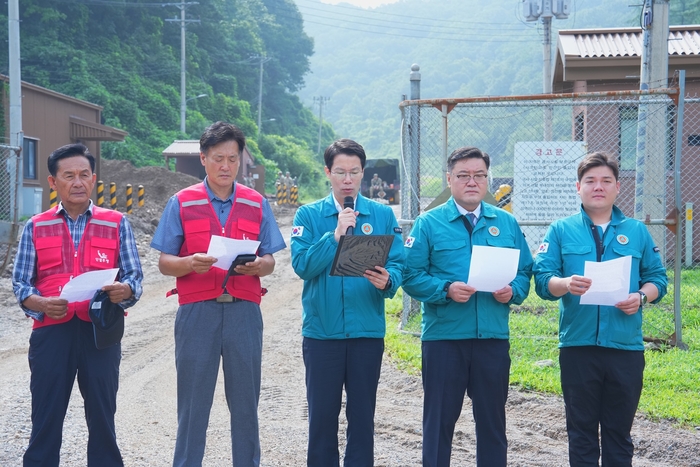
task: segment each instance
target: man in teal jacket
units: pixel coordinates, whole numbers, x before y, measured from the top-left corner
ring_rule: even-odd
[[[406,260],[403,290],[422,303],[422,373],[424,392],[423,431],[423,467],[443,467],[449,465],[454,428],[461,411],[465,393],[472,399],[477,441],[477,465],[493,467],[507,466],[507,441],[505,431],[505,408],[508,392],[510,363],[509,350],[509,304],[521,304],[529,293],[532,261],[532,256],[524,236],[515,219],[510,213],[482,202],[488,187],[489,156],[475,147],[463,147],[454,151],[447,159],[447,177],[452,196],[446,203],[419,216],[405,244]],[[474,245],[516,249],[520,251],[516,277],[506,286],[494,292],[481,292],[466,284]]]
[[[614,204],[620,186],[618,162],[603,153],[593,153],[586,156],[578,167],[578,181],[576,185],[582,204],[580,213],[554,222],[549,228],[535,258],[535,281],[537,294],[545,300],[560,300],[560,367],[569,441],[569,460],[571,466],[597,466],[601,451],[598,435],[600,426],[603,466],[632,466],[633,448],[630,432],[642,390],[644,362],[642,331],[642,308],[648,301],[656,303],[665,295],[667,284],[666,272],[661,262],[659,252],[644,224],[634,219],[626,218]],[[606,261],[627,256],[632,257],[629,297],[613,306],[581,305],[580,298],[591,286],[592,280],[583,276],[585,261]]]
[[[309,409],[309,436],[307,462],[308,467],[339,467],[338,438],[338,418],[341,409],[343,386],[346,392],[347,440],[344,462],[345,467],[371,467],[374,462],[373,449],[374,415],[385,333],[384,299],[393,297],[402,280],[403,254],[401,231],[391,208],[363,197],[359,194],[366,157],[363,147],[352,140],[342,139],[330,145],[324,153],[325,171],[333,191],[325,198],[299,208],[296,214],[291,236],[292,265],[295,271],[304,281],[302,298],[303,312],[303,356],[306,369],[307,398]],[[395,235],[385,266],[366,271],[363,277],[330,276],[331,267],[341,236],[348,232],[351,227],[356,235]],[[352,199],[353,208],[345,206],[346,197]]]

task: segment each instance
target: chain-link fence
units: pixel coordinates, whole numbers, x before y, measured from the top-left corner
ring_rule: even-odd
[[[669,293],[661,303],[645,310],[645,334],[673,341],[679,320],[674,314],[674,270],[676,254],[676,221],[693,215],[675,214],[680,201],[691,203],[700,196],[700,170],[697,161],[700,155],[700,102],[696,99],[677,102],[679,91],[674,88],[644,92],[635,91],[490,98],[414,100],[402,102],[402,222],[407,233],[413,220],[421,212],[449,196],[446,178],[446,160],[451,151],[462,146],[475,146],[491,155],[490,192],[495,195],[491,202],[514,213],[534,254],[551,221],[578,212],[580,202],[575,187],[577,165],[587,153],[601,151],[619,157],[621,190],[616,202],[626,216],[645,220],[669,271]],[[420,305],[404,296],[403,329],[410,332],[420,331]],[[700,242],[692,243],[691,228],[688,235],[690,242],[680,258],[687,268],[692,268],[700,254]],[[533,289],[525,307],[557,306],[537,298]],[[679,126],[684,119],[686,129],[677,141]],[[700,297],[684,294],[683,299],[698,302]],[[683,166],[677,156],[677,143],[683,158]]]
[[[20,152],[19,148],[4,145],[0,145],[0,262],[2,265],[0,271],[4,271],[12,253],[13,248],[16,243],[19,227],[18,223],[19,217],[19,198],[18,181],[23,172],[20,166]]]

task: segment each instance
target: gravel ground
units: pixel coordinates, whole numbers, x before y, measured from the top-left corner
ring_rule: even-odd
[[[171,464],[176,432],[176,396],[174,358],[173,325],[177,304],[176,297],[165,299],[165,293],[175,282],[160,275],[157,269],[157,253],[148,247],[155,222],[166,199],[180,187],[191,183],[191,178],[173,181],[164,168],[148,168],[148,180],[162,179],[161,196],[147,186],[147,196],[153,194],[147,205],[130,218],[135,227],[145,274],[144,295],[127,317],[116,419],[118,439],[126,466],[166,466]],[[263,466],[304,466],[308,431],[300,331],[302,281],[292,272],[288,248],[276,255],[277,264],[274,274],[263,279],[263,285],[270,290],[262,304],[265,325],[262,388],[259,410]],[[26,355],[31,326],[14,301],[7,273],[0,280],[0,467],[19,466],[30,432],[29,372]],[[420,377],[405,374],[385,357],[378,394],[375,435],[375,466],[420,466],[422,397]],[[563,403],[560,397],[523,392],[511,388],[507,409],[509,464],[515,466],[566,466],[567,448]],[[654,423],[639,415],[632,433],[636,447],[635,466],[700,466],[700,435],[697,430],[680,430],[668,422]],[[220,376],[210,420],[204,466],[230,466],[229,419]],[[65,422],[61,466],[86,466],[86,432],[82,402],[76,385]],[[467,398],[455,434],[452,465],[461,466],[475,464],[475,442],[470,402]],[[112,180],[134,184],[143,170],[112,162]],[[276,216],[285,238],[289,239],[293,210],[274,207]],[[341,415],[341,453],[346,422]]]

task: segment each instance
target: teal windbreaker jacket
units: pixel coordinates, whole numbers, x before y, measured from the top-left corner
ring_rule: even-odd
[[[385,291],[379,290],[364,277],[346,277],[330,276],[331,267],[338,245],[333,235],[337,225],[338,211],[331,195],[325,198],[299,208],[295,216],[291,239],[292,266],[297,275],[304,280],[302,299],[303,312],[302,335],[306,337],[325,340],[355,338],[383,338],[385,334],[384,298],[393,298],[402,281],[403,253],[401,231],[391,208],[358,195],[356,200],[355,211],[359,212],[354,235],[395,235],[385,267],[391,276],[391,287]]]
[[[482,202],[480,216],[470,237],[452,196],[446,203],[422,214],[417,218],[410,235],[405,242],[406,262],[404,273],[404,291],[422,303],[422,341],[469,339],[509,339],[509,304],[521,304],[529,293],[532,264],[532,255],[523,234],[514,217],[504,210]],[[477,292],[465,303],[458,303],[446,298],[445,285],[449,282],[467,282],[473,245],[520,249],[517,274],[511,285],[514,295],[508,304],[498,303],[490,292]]]
[[[597,253],[592,230],[592,221],[582,208],[578,214],[555,221],[549,228],[535,258],[534,268],[536,292],[541,298],[548,300],[560,300],[559,335],[560,347],[585,346],[598,346],[626,350],[643,350],[642,327],[642,311],[628,316],[615,306],[580,305],[580,297],[568,293],[560,298],[551,295],[548,286],[551,277],[568,277],[572,275],[583,275],[585,261],[597,261]],[[654,304],[665,296],[667,289],[667,275],[661,261],[659,251],[645,225],[640,221],[625,217],[617,207],[613,205],[612,218],[603,236],[604,249],[601,260],[605,261],[631,255],[632,261],[629,293],[635,292],[645,283],[653,283],[660,293]]]

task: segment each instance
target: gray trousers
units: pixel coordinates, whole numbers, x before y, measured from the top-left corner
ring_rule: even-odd
[[[177,374],[177,394],[178,428],[173,467],[201,467],[205,448],[207,428],[221,359],[223,367],[226,398],[230,414],[232,453],[232,466],[237,467],[257,467],[260,463],[260,451],[258,421],[258,404],[260,392],[263,324],[259,306],[253,302],[218,303],[212,300],[179,306],[175,323],[175,354]]]

